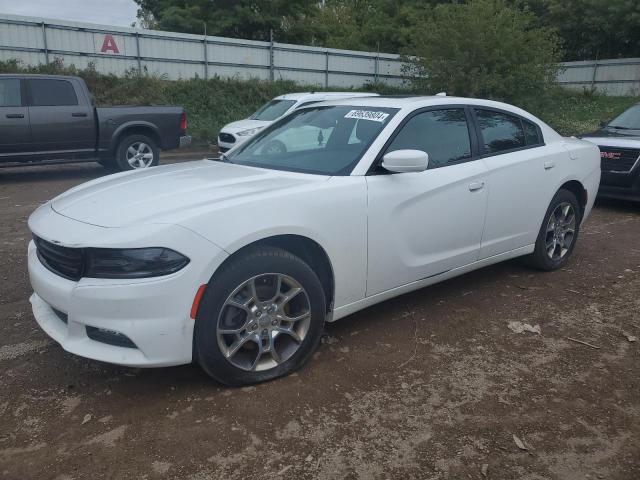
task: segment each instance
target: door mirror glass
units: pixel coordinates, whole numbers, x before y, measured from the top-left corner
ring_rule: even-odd
[[[420,150],[404,149],[391,152],[384,155],[382,163],[382,167],[387,170],[394,173],[417,172],[422,172],[428,168],[429,160],[428,154]]]

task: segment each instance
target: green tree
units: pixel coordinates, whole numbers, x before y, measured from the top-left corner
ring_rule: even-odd
[[[449,94],[500,99],[520,103],[540,95],[554,83],[557,72],[556,64],[561,56],[556,35],[548,28],[535,26],[536,18],[532,13],[506,4],[504,0],[472,0],[468,3],[441,5],[435,7],[431,21],[415,33],[413,47],[416,57],[409,59],[411,73],[416,74],[413,81],[418,89],[428,92],[445,91]]]
[[[207,34],[212,35],[259,40],[268,40],[272,29],[279,41],[290,42],[304,41],[304,31],[299,26],[300,21],[307,15],[315,13],[318,7],[316,3],[305,0],[135,0],[139,6],[138,19],[155,29],[197,34],[203,34],[206,26]]]
[[[634,57],[640,56],[640,1],[636,0],[516,0],[516,4],[529,8],[538,15],[538,24],[555,28],[562,39],[566,60],[585,60],[599,58]]]

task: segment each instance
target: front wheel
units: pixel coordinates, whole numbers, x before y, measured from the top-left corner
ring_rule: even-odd
[[[159,164],[159,150],[154,140],[145,135],[140,135],[136,134],[127,136],[120,141],[116,150],[116,165],[120,171],[148,168]]]
[[[325,295],[321,284],[316,274],[304,261],[288,252],[277,248],[263,247],[248,250],[231,259],[212,279],[207,287],[196,316],[195,341],[198,362],[209,375],[223,384],[237,386],[257,383],[289,374],[304,365],[318,345],[322,333],[326,311]]]
[[[571,191],[560,189],[550,203],[536,241],[534,252],[527,259],[530,265],[539,269],[549,271],[559,269],[567,262],[573,251],[578,237],[581,218],[581,211],[576,197]]]

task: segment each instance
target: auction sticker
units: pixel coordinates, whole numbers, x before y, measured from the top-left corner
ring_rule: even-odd
[[[346,114],[344,118],[350,118],[380,122],[384,122],[389,115],[388,113],[383,112],[379,111],[359,110],[352,110]]]

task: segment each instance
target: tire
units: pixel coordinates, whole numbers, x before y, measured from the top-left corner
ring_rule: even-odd
[[[119,171],[147,168],[158,165],[159,161],[159,149],[155,141],[146,135],[135,134],[129,135],[122,139],[117,146],[116,153],[115,163]]]
[[[561,188],[554,196],[547,210],[536,241],[534,252],[526,258],[527,263],[534,268],[546,271],[557,270],[566,264],[572,253],[578,239],[581,220],[581,208],[575,195],[570,191]],[[567,211],[566,218],[562,217]]]
[[[262,149],[262,153],[269,156],[274,155],[282,154],[287,152],[287,148],[283,142],[279,140],[272,140]]]
[[[326,302],[323,288],[315,272],[301,259],[282,249],[270,247],[250,248],[232,259],[217,272],[208,284],[197,311],[194,337],[195,357],[205,372],[220,383],[231,386],[249,385],[274,379],[291,373],[304,365],[316,349],[323,331],[326,312]]]

